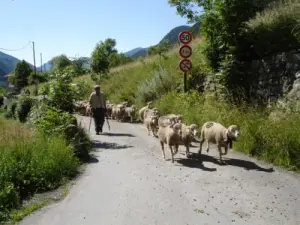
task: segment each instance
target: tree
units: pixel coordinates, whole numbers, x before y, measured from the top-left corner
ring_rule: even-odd
[[[81,57],[77,58],[73,60],[72,59],[72,64],[73,70],[75,74],[75,75],[79,76],[77,75],[82,75],[85,71],[83,67],[84,64],[87,63],[88,63],[88,59],[85,57]]]
[[[147,55],[149,56],[153,55],[157,53],[157,50],[155,46],[150,46],[147,50]]]
[[[156,47],[156,53],[161,57],[166,58],[165,53],[170,49],[170,45],[168,40],[164,40],[160,42]]]
[[[14,83],[16,88],[20,89],[28,85],[28,78],[30,75],[32,71],[32,69],[28,63],[24,60],[21,61],[16,64],[16,66],[14,72]]]
[[[72,65],[72,62],[66,55],[62,54],[63,55],[56,56],[51,59],[49,63],[51,64],[52,68],[52,69],[56,69],[61,70],[65,69],[67,66]]]
[[[117,50],[115,49],[116,43],[115,39],[107,38],[104,42],[102,41],[96,44],[96,46],[91,56],[91,67],[92,71],[98,74],[104,74],[108,73],[110,67],[111,67],[109,59],[110,59],[110,56],[117,53]]]

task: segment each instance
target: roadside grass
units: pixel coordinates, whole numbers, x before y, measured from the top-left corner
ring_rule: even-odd
[[[74,155],[71,146],[67,144],[64,138],[57,136],[46,136],[36,132],[14,120],[6,120],[0,117],[0,125],[1,129],[0,138],[0,201],[0,222],[12,219],[21,218],[21,215],[25,215],[29,212],[43,204],[39,203],[28,208],[22,208],[22,203],[27,199],[33,196],[34,194],[56,189],[62,184],[65,184],[67,180],[75,176],[78,172],[79,161]]]
[[[246,106],[237,106],[231,105],[215,97],[214,93],[208,93],[204,96],[200,96],[197,92],[193,91],[189,93],[182,93],[170,92],[160,99],[156,101],[155,106],[160,110],[162,114],[173,113],[182,114],[185,122],[189,124],[194,123],[198,125],[200,130],[203,123],[209,121],[215,121],[221,123],[227,127],[233,124],[238,125],[240,129],[240,139],[232,145],[235,150],[236,150],[281,167],[300,172],[300,141],[299,137],[300,129],[300,119],[297,112],[292,112],[288,114],[278,109],[265,109]],[[274,118],[270,117],[270,113],[276,110],[278,118]]]

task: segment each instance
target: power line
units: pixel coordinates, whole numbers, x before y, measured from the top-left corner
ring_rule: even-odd
[[[24,49],[29,45],[31,44],[30,40],[26,45],[18,49],[10,49],[0,48],[0,50],[9,51],[19,51]]]

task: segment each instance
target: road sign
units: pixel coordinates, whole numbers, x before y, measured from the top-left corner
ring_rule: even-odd
[[[186,31],[182,32],[180,32],[178,37],[179,41],[183,44],[189,44],[192,40],[192,34],[190,32]]]
[[[179,53],[182,58],[189,58],[192,54],[192,48],[190,46],[186,45],[182,46],[179,50]]]
[[[181,71],[185,73],[189,71],[190,69],[191,71],[192,66],[192,62],[188,59],[182,59],[179,63],[179,67],[181,70]]]

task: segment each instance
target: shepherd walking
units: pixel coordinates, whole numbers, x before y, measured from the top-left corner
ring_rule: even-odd
[[[94,86],[94,88],[95,91],[91,93],[89,100],[90,107],[92,112],[92,115],[94,119],[95,127],[96,134],[99,135],[100,131],[102,134],[103,130],[103,125],[105,120],[106,106],[106,101],[104,93],[100,91],[101,89],[99,85]]]

